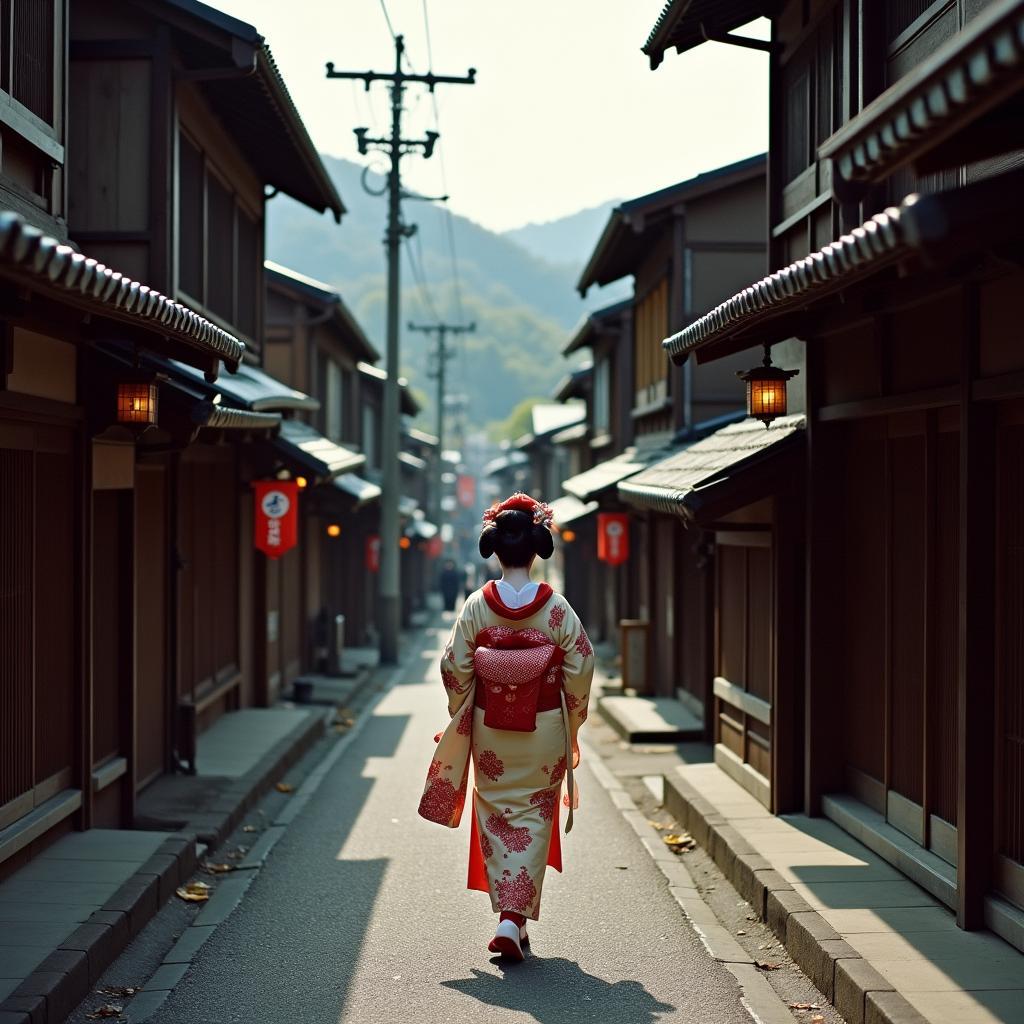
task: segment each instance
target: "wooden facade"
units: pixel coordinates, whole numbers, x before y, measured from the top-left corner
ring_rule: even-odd
[[[804,346],[807,397],[805,587],[783,611],[803,624],[803,692],[790,771],[802,775],[802,809],[832,815],[831,794],[843,793],[877,814],[884,825],[910,839],[917,851],[908,870],[933,879],[930,889],[954,909],[963,927],[988,926],[1017,943],[1024,918],[1024,863],[1019,824],[1024,818],[1024,763],[1020,757],[1022,693],[1018,580],[1021,410],[1024,365],[1014,301],[1024,280],[1017,261],[1002,257],[1020,245],[1022,151],[1011,125],[1019,115],[1022,87],[1024,6],[1014,1],[875,4],[824,1],[780,4],[773,18],[770,70],[769,235],[772,278],[747,283],[758,299],[742,308],[739,294],[664,342],[673,359],[707,362],[753,344]],[[669,44],[685,50],[700,43],[682,5],[672,5],[647,46],[655,63]],[[854,266],[842,256],[892,228],[884,243],[866,245]],[[741,23],[732,9],[721,24],[706,28],[726,32]],[[774,295],[772,282],[790,282]]]
[[[564,488],[579,499],[598,502],[601,511],[630,513],[630,557],[627,564],[583,569],[579,564],[594,551],[581,545],[565,551],[566,577],[585,574],[593,582],[582,610],[596,637],[616,643],[621,619],[648,622],[647,690],[662,696],[680,696],[701,719],[711,690],[710,652],[693,655],[685,637],[696,632],[709,637],[711,588],[707,550],[714,538],[686,531],[673,515],[664,515],[624,502],[616,486],[688,438],[697,438],[739,411],[734,371],[747,366],[750,355],[736,355],[720,364],[677,370],[665,360],[661,340],[693,319],[697,310],[732,293],[738,284],[765,267],[765,157],[754,157],[619,205],[614,211],[579,281],[580,291],[633,276],[633,298],[591,313],[564,349],[566,356],[586,347],[592,354],[593,366],[588,401],[588,469],[607,476],[570,477]],[[674,566],[687,581],[685,598],[666,582],[663,566]],[[587,531],[588,544],[596,541],[596,526]],[[621,472],[614,471],[615,459],[623,460]],[[594,480],[595,491],[587,489],[586,479]]]
[[[256,30],[199,4],[82,2],[3,5],[5,57],[0,84],[0,486],[8,499],[0,516],[0,634],[5,651],[0,687],[0,877],[9,873],[66,830],[131,825],[143,790],[166,772],[189,766],[197,733],[222,711],[271,699],[257,671],[265,655],[253,584],[261,569],[252,545],[250,480],[265,470],[282,414],[235,401],[227,381],[220,406],[216,378],[259,362],[263,314],[261,279],[265,188],[276,187],[321,210],[342,208]],[[246,127],[224,122],[237,93],[205,71],[241,59],[240,76],[263,97],[251,105],[272,156],[259,156]],[[118,385],[146,374],[157,381],[157,422],[144,430],[116,423]],[[189,144],[202,153],[202,178],[191,176]],[[282,658],[296,662],[300,646],[286,632]],[[92,262],[56,244],[70,239]]]

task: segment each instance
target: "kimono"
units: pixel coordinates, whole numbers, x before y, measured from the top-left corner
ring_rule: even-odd
[[[467,598],[441,659],[441,678],[446,691],[451,722],[439,739],[419,808],[420,816],[453,828],[458,826],[466,798],[470,757],[474,767],[473,813],[468,888],[488,891],[494,912],[513,911],[536,921],[547,864],[560,870],[559,803],[567,805],[566,834],[570,831],[577,800],[573,770],[579,764],[578,730],[587,717],[594,662],[593,649],[579,618],[565,599],[543,583],[529,605],[513,610],[503,604],[493,581]],[[561,707],[536,712],[536,731],[524,732],[487,727],[484,708],[477,706],[474,655],[480,633],[493,627],[540,632],[561,650]]]

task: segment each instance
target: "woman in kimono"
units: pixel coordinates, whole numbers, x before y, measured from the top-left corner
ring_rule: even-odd
[[[475,769],[468,887],[488,892],[499,923],[488,950],[522,961],[527,919],[537,921],[546,866],[561,870],[558,809],[563,801],[567,808],[566,833],[570,832],[576,799],[573,770],[579,764],[578,729],[586,719],[594,662],[593,651],[581,622],[566,600],[545,583],[530,582],[530,569],[536,557],[549,558],[553,551],[550,508],[525,494],[517,494],[485,511],[478,549],[484,559],[497,555],[503,575],[469,596],[461,610],[441,660],[441,673],[452,721],[439,740],[419,808],[422,817],[452,827],[458,826],[466,796],[470,755]]]

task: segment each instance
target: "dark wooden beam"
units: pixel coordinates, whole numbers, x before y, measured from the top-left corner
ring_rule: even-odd
[[[840,428],[817,420],[811,403],[806,431],[805,481],[805,523],[803,667],[803,811],[810,816],[821,815],[821,797],[842,788],[843,766],[841,732],[843,720],[842,689],[837,683],[836,651],[841,650],[841,628],[845,612],[841,588],[841,573],[836,571],[837,548],[835,541],[842,524],[842,434]],[[807,346],[807,374],[817,376],[817,365],[824,355],[818,349]],[[817,389],[809,389],[811,402]]]
[[[903,394],[895,394],[820,407],[816,411],[816,418],[821,421],[830,421],[847,420],[886,415],[896,412],[918,411],[958,404],[961,392],[958,384],[950,386]]]
[[[977,929],[984,927],[984,900],[991,887],[995,811],[993,738],[995,725],[995,546],[993,536],[995,497],[995,408],[990,404],[972,401],[971,386],[979,365],[979,322],[980,304],[977,288],[965,289],[964,338],[961,375],[960,469],[959,660],[958,670],[957,921],[962,928]]]

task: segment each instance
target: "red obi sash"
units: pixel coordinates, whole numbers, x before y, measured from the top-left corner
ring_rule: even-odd
[[[545,634],[536,629],[518,629],[502,626],[484,628],[477,636],[474,657],[474,667],[477,678],[475,704],[485,710],[484,724],[490,728],[511,731],[535,731],[536,716],[539,711],[553,710],[561,706],[562,664],[565,652]]]

